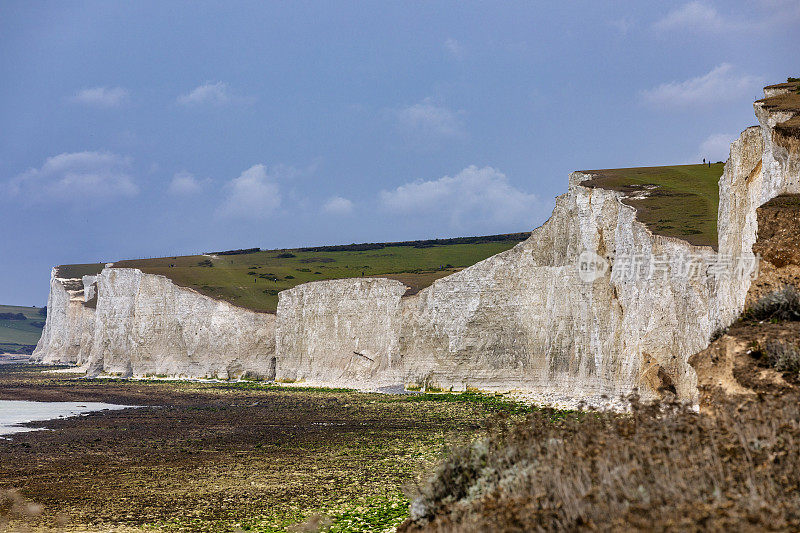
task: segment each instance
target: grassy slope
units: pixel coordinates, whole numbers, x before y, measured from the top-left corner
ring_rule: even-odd
[[[139,268],[148,273],[165,275],[180,285],[191,287],[206,295],[225,300],[240,306],[260,311],[274,312],[277,308],[278,292],[306,282],[332,279],[379,276],[397,279],[412,287],[413,292],[431,284],[434,280],[447,275],[512,247],[517,240],[476,244],[458,244],[418,248],[403,246],[390,246],[379,250],[313,252],[289,251],[297,257],[287,258],[278,257],[284,250],[268,251],[240,255],[189,256],[116,262],[114,266]],[[203,260],[211,260],[213,267],[198,266]]]
[[[22,345],[35,345],[38,341],[42,331],[42,326],[33,323],[44,323],[45,317],[39,314],[40,308],[32,307],[8,306],[0,305],[0,313],[21,313],[26,316],[27,320],[16,320],[0,319],[0,353],[5,352],[17,352]]]
[[[355,277],[385,277],[398,280],[410,286],[410,294],[430,285],[433,281],[511,248],[523,238],[515,238],[510,240],[465,244],[447,244],[418,248],[411,246],[390,245],[380,249],[360,251],[327,251],[273,250],[246,254],[209,256],[200,255],[117,261],[115,267],[138,268],[148,273],[164,275],[179,285],[192,288],[206,295],[227,301],[239,306],[263,312],[276,312],[278,292],[306,282]],[[78,277],[99,272],[104,264],[60,265],[59,277]],[[211,261],[213,267],[199,265],[205,261]],[[277,257],[288,252],[296,257]]]
[[[724,164],[718,163],[710,165],[688,165],[597,170],[584,171],[599,176],[584,185],[611,189],[624,192],[630,195],[636,195],[648,190],[644,186],[655,185],[656,189],[649,189],[649,196],[643,200],[627,199],[625,203],[637,208],[639,220],[648,226],[654,233],[683,239],[695,245],[717,246],[718,181],[723,172]]]

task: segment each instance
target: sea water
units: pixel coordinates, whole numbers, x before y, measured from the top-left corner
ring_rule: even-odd
[[[19,424],[36,421],[45,421],[81,415],[92,412],[106,410],[119,410],[133,406],[118,405],[96,402],[40,402],[32,401],[0,400],[0,436],[22,432],[40,430],[41,428],[19,426]]]

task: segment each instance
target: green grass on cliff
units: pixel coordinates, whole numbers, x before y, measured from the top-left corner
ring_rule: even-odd
[[[637,218],[656,234],[680,238],[693,244],[717,247],[717,217],[719,200],[718,182],[723,172],[724,164],[717,163],[709,165],[687,165],[593,170],[583,171],[598,176],[584,185],[617,190],[632,196],[647,194],[645,199],[626,199],[625,203],[637,208]]]
[[[10,306],[0,305],[0,353],[28,353],[31,347],[37,343],[41,335],[45,316],[40,314],[41,308],[33,307]],[[24,319],[19,319],[18,314],[24,315]]]
[[[179,285],[192,288],[205,295],[230,302],[236,305],[261,312],[276,312],[279,292],[307,282],[354,277],[381,277],[399,280],[410,288],[408,293],[414,293],[430,285],[435,280],[453,273],[512,247],[526,238],[528,233],[448,240],[432,243],[428,241],[261,251],[233,255],[213,254],[116,261],[115,267],[138,268],[147,273],[164,275]],[[60,277],[78,277],[99,272],[104,264],[61,265],[58,269]]]
[[[528,233],[438,241],[425,241],[280,250],[254,251],[249,253],[197,255],[117,261],[114,266],[138,268],[147,273],[164,275],[179,285],[192,288],[205,295],[230,302],[241,307],[263,312],[276,312],[279,292],[307,282],[354,277],[384,277],[398,280],[406,284],[410,295],[430,285],[434,281],[508,249],[527,237]],[[648,194],[645,199],[626,199],[626,203],[637,209],[639,219],[655,233],[680,238],[697,245],[717,246],[718,183],[724,164],[688,165],[584,171],[598,176],[584,185],[623,191],[629,196]],[[76,277],[100,272],[103,263],[60,266],[60,277]]]

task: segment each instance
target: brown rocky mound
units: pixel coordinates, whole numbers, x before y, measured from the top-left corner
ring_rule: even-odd
[[[691,357],[689,363],[696,369],[701,397],[701,407],[706,407],[721,394],[747,395],[785,392],[798,389],[797,373],[773,368],[764,356],[767,346],[796,347],[800,341],[800,321],[759,317],[747,312],[705,350]],[[761,256],[759,276],[753,283],[747,295],[746,308],[752,309],[771,294],[776,294],[788,287],[800,288],[800,195],[781,195],[758,209],[758,239],[752,250]]]
[[[762,259],[759,277],[754,282],[749,292],[746,305],[750,307],[761,297],[788,284],[800,287],[800,194],[778,196],[758,209],[758,239],[753,248],[754,252],[761,255]]]

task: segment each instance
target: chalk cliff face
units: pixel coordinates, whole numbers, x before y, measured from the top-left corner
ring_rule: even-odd
[[[189,289],[177,286],[164,276],[145,274],[136,269],[105,268],[97,278],[98,298],[89,364],[90,373],[105,372],[126,375],[158,375],[231,378],[245,375],[272,380],[275,372],[274,349],[275,316],[241,309],[222,301],[211,299]]]
[[[580,183],[591,176],[573,173],[569,192],[558,199],[552,218],[523,244],[439,281],[410,300],[403,333],[407,380],[433,383],[446,388],[521,389],[543,394],[560,393],[590,399],[630,392],[637,386],[647,392],[674,387],[684,396],[692,397],[695,376],[681,356],[703,347],[713,328],[708,315],[713,298],[706,279],[611,278],[622,257],[648,257],[695,252],[710,258],[714,251],[692,246],[683,241],[653,235],[635,219],[635,210],[622,204],[619,192],[581,187]],[[579,256],[585,250],[606,258],[611,267],[594,280],[582,280],[577,267]]]
[[[652,235],[647,228],[635,220],[635,211],[622,203],[620,193],[580,185],[592,176],[573,172],[568,193],[558,199],[552,218],[524,243],[438,281],[414,296],[402,297],[405,288],[398,282],[385,279],[352,279],[309,283],[280,293],[276,337],[277,377],[289,380],[300,379],[313,384],[371,387],[395,383],[432,388],[508,390],[517,389],[538,393],[599,400],[601,396],[627,393],[637,388],[650,395],[666,388],[692,399],[695,393],[695,375],[684,359],[705,346],[714,328],[714,287],[707,277],[687,278],[611,279],[617,257],[695,254],[711,262],[716,254],[709,248],[694,247],[681,240]],[[579,275],[577,260],[582,251],[592,251],[607,259],[612,267],[595,280],[584,281]]]
[[[757,208],[779,195],[789,193],[800,193],[800,137],[787,132],[782,128],[789,120],[797,120],[800,109],[789,111],[786,106],[776,105],[773,101],[786,95],[791,89],[782,84],[765,88],[765,99],[753,104],[760,125],[746,129],[731,146],[730,156],[726,164],[724,173],[720,180],[720,201],[718,218],[720,255],[729,258],[753,259],[753,246],[756,242],[758,229]],[[717,321],[724,324],[730,323],[743,308],[751,280],[746,275],[718,281],[715,288],[726,305],[720,306]]]
[[[51,270],[50,290],[47,306],[47,317],[41,338],[32,355],[32,359],[49,364],[84,364],[88,358],[94,331],[94,292],[96,288],[96,276],[85,276],[81,279],[77,278],[57,278],[57,268]]]
[[[760,100],[755,106],[760,126],[746,129],[731,147],[731,154],[720,182],[719,251],[654,234],[636,219],[635,209],[622,203],[624,193],[581,185],[593,175],[572,173],[567,193],[558,198],[552,217],[523,244],[437,281],[414,296],[404,296],[405,288],[399,281],[376,278],[344,279],[303,284],[280,294],[277,316],[251,312],[174,285],[169,279],[130,269],[107,268],[95,279],[83,279],[82,286],[52,277],[47,326],[35,353],[42,361],[83,363],[94,373],[237,377],[246,373],[269,379],[366,388],[397,384],[456,389],[522,390],[544,397],[596,400],[637,390],[648,398],[670,389],[688,400],[696,399],[696,376],[686,359],[707,346],[712,332],[732,321],[742,310],[748,289],[757,229],[756,208],[778,194],[800,191],[798,141],[783,126],[796,115]],[[96,311],[90,305],[96,289]]]
[[[358,278],[306,283],[280,293],[277,314],[276,349],[278,360],[278,379],[303,381],[353,387],[391,385],[402,381],[403,361],[398,347],[401,327],[401,299],[407,288],[398,281],[382,278]]]

